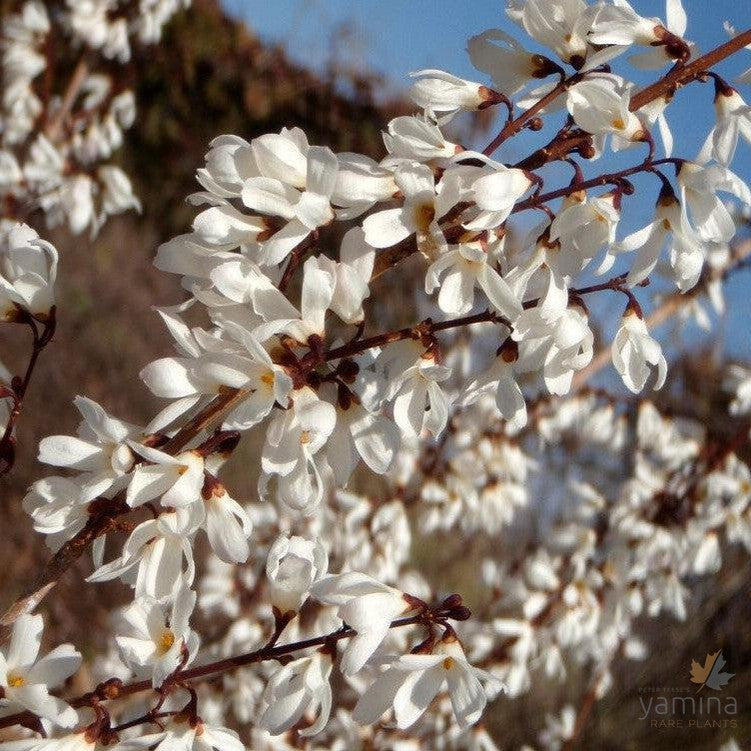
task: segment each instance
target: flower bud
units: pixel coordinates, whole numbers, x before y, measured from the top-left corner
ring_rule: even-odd
[[[270,549],[267,561],[266,572],[270,585],[271,604],[283,614],[299,610],[307,596],[311,585],[325,574],[328,566],[328,556],[319,539],[309,540],[296,536],[289,537],[282,535],[275,542]]]

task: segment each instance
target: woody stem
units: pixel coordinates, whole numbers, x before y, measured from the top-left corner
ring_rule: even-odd
[[[177,685],[219,674],[255,663],[272,660],[277,660],[301,651],[317,647],[322,647],[356,635],[356,631],[346,624],[337,630],[330,633],[287,644],[279,645],[269,644],[257,650],[221,659],[203,665],[177,671],[168,678],[169,686]],[[124,684],[112,679],[101,683],[95,690],[69,700],[68,703],[75,708],[90,706],[100,701],[124,698],[153,688],[150,679]],[[391,621],[389,628],[394,629],[419,624],[441,623],[452,616],[443,603],[416,614]],[[0,718],[0,729],[18,724],[27,725],[33,722],[37,717],[28,711],[18,713]],[[144,723],[150,721],[151,715],[147,713],[143,718]]]

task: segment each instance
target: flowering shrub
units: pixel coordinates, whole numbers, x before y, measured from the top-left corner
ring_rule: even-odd
[[[680,0],[668,0],[666,20],[642,18],[625,2],[512,1],[507,15],[551,55],[532,54],[507,34],[492,29],[469,40],[469,56],[492,83],[483,85],[436,70],[415,72],[411,95],[423,112],[389,122],[382,161],[313,144],[295,127],[250,139],[224,134],[211,143],[190,203],[198,208],[190,231],[160,246],[154,265],[181,278],[186,301],[157,310],[174,341],[175,353],[146,365],[140,378],[166,405],[146,426],[127,423],[83,395],[74,400],[82,419],[77,436],[49,436],[40,443],[39,460],[62,472],[34,482],[23,504],[54,554],[38,581],[1,618],[13,635],[0,661],[1,727],[22,726],[22,748],[107,746],[166,749],[410,748],[495,749],[495,741],[479,722],[487,703],[530,692],[541,677],[562,681],[574,666],[592,675],[580,712],[568,706],[539,729],[543,748],[570,747],[578,738],[593,702],[608,693],[616,660],[645,658],[642,621],[665,612],[685,620],[695,577],[717,574],[726,544],[751,549],[751,472],[736,453],[748,440],[748,422],[728,440],[718,441],[697,421],[668,417],[651,403],[586,388],[586,379],[610,360],[629,393],[662,388],[669,365],[649,326],[679,311],[707,323],[706,303],[720,311],[723,279],[743,265],[751,245],[736,237],[751,190],[729,167],[741,139],[751,140],[751,109],[713,67],[751,42],[750,30],[695,58]],[[9,404],[3,460],[12,466],[12,430],[38,354],[53,336],[56,251],[12,213],[40,205],[51,224],[65,219],[73,231],[96,230],[106,215],[137,206],[125,173],[101,165],[133,119],[132,105],[83,68],[62,100],[40,101],[32,83],[45,67],[38,50],[52,23],[43,6],[32,1],[6,22],[5,73],[23,83],[3,122],[6,205],[0,286],[6,320],[29,324],[35,336],[28,376],[10,380],[2,394]],[[50,694],[82,661],[71,645],[62,645],[37,661],[43,618],[31,614],[68,566],[91,547],[94,563],[90,583],[119,579],[134,597],[113,622],[112,652],[91,666],[100,681],[87,693],[62,700]],[[117,61],[127,60],[131,35],[152,42],[176,3],[117,4],[92,2],[63,5],[53,17],[76,42]],[[472,613],[460,595],[442,592],[441,576],[413,569],[411,538],[448,532],[478,550],[479,597]],[[714,83],[716,122],[697,158],[678,157],[666,114],[677,88],[708,80]],[[258,500],[240,504],[219,477],[222,465],[248,433],[258,438]],[[493,107],[507,116],[499,134],[480,152],[448,140],[444,126],[461,113]],[[388,299],[411,278],[396,271],[410,255],[423,258],[424,287],[413,318],[388,329],[383,322],[403,312]],[[505,141],[558,119],[552,139],[513,166],[495,156]],[[625,206],[641,197],[632,178],[656,181],[654,218],[630,235],[619,227]],[[596,355],[589,299],[611,299],[622,317],[611,344]],[[611,69],[633,47],[645,48],[627,59],[638,67],[670,70],[641,91]],[[749,412],[749,373],[738,366],[728,373],[734,415]],[[583,168],[612,149],[632,158],[621,170],[586,177]],[[543,512],[534,490],[555,473],[561,496]],[[548,166],[559,161],[574,170],[570,183],[551,188]],[[196,541],[206,534],[208,560],[196,561]],[[81,119],[70,109],[83,96]]]

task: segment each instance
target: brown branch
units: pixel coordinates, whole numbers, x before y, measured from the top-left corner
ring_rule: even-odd
[[[576,74],[569,78],[561,80],[554,88],[529,108],[516,118],[507,122],[495,138],[483,149],[482,153],[489,156],[507,139],[517,134],[537,115],[547,106],[551,103],[571,85],[582,79],[582,74]]]
[[[357,634],[353,628],[344,625],[337,630],[327,634],[283,645],[268,644],[256,650],[238,655],[220,659],[206,664],[178,671],[168,678],[166,688],[215,675],[263,661],[277,660],[297,652],[317,647],[332,645]],[[389,627],[393,629],[418,624],[447,626],[446,620],[467,620],[472,614],[463,605],[460,595],[451,595],[437,605],[430,608],[415,597],[415,607],[420,607],[420,613],[392,621]],[[92,691],[67,700],[69,704],[75,708],[90,706],[100,701],[124,698],[153,688],[150,679],[124,684],[116,678],[101,683]],[[32,713],[25,711],[0,718],[0,730],[18,724],[27,726],[38,718]]]
[[[47,125],[45,129],[45,134],[50,141],[55,142],[59,137],[66,119],[71,112],[76,99],[89,73],[89,67],[85,58],[81,58],[75,68],[62,99],[59,109]]]
[[[656,167],[666,164],[672,164],[679,165],[682,160],[674,158],[666,158],[642,163],[635,166],[611,173],[606,173],[590,179],[579,182],[575,181],[569,185],[549,192],[536,195],[516,204],[511,213],[518,213],[529,209],[536,208],[550,201],[569,196],[577,192],[610,185],[618,186],[627,178],[636,174],[654,171]]]
[[[633,95],[630,101],[630,110],[634,112],[660,97],[672,97],[677,89],[701,78],[710,68],[751,43],[751,28],[686,65],[676,65],[662,78]],[[552,161],[556,161],[587,147],[591,140],[591,135],[581,130],[576,130],[556,135],[549,144],[536,151],[514,166],[525,169],[536,169]]]
[[[578,711],[571,737],[565,740],[562,746],[562,751],[572,751],[581,735],[587,723],[596,702],[600,684],[604,677],[604,673],[600,673],[595,678],[592,685],[585,694]]]
[[[702,77],[703,73],[733,54],[751,44],[751,29],[748,29],[711,51],[684,66],[677,66],[667,73],[663,78],[638,92],[631,99],[631,110],[635,111],[658,98],[665,95],[670,95],[679,88]]]
[[[12,624],[22,615],[33,611],[70,567],[87,549],[94,540],[114,528],[114,520],[132,510],[124,501],[124,495],[121,493],[108,503],[102,511],[93,514],[83,529],[61,547],[59,551],[50,559],[34,582],[0,617],[0,642],[6,641],[10,633]],[[242,389],[226,389],[177,432],[161,449],[167,453],[176,454],[204,430],[217,422],[247,396],[248,392]]]
[[[428,339],[438,332],[480,323],[489,322],[501,323],[511,329],[513,324],[494,310],[487,310],[479,313],[438,322],[427,319],[414,326],[385,332],[363,339],[357,339],[335,348],[321,353],[320,357],[312,361],[313,363],[334,360],[353,356],[370,349],[409,339]],[[625,288],[625,275],[620,275],[598,284],[569,290],[569,296],[574,297],[609,290],[617,291],[628,295],[632,294]],[[538,305],[540,298],[525,301],[521,306],[525,309],[531,309]]]
[[[314,249],[318,241],[320,234],[318,230],[315,230],[295,248],[291,252],[286,268],[278,285],[280,291],[285,292],[295,273],[302,262],[305,256],[310,250]]]
[[[724,44],[686,65],[676,66],[659,80],[638,92],[631,98],[630,108],[633,112],[663,95],[671,95],[680,87],[700,78],[710,68],[751,43],[751,29],[738,35]],[[554,137],[552,141],[516,164],[516,168],[534,170],[552,161],[558,161],[573,153],[585,154],[591,146],[591,135],[579,129],[570,130],[564,129]],[[581,79],[581,74],[560,82],[554,89],[514,120],[509,121],[483,152],[488,156],[509,137],[517,133],[569,86]],[[410,237],[381,253],[377,256],[371,281],[416,252],[417,246],[414,237]],[[541,205],[547,200],[567,195],[573,190],[570,186],[521,203],[514,208],[514,213]],[[582,183],[579,189],[607,184],[610,175],[604,175]],[[621,177],[645,170],[647,165],[643,164],[622,173]]]
[[[14,432],[20,416],[24,399],[40,355],[54,335],[56,324],[56,311],[53,305],[44,323],[41,335],[37,327],[37,321],[26,311],[20,311],[20,317],[19,322],[27,323],[30,327],[33,335],[32,351],[23,377],[17,377],[12,380],[8,387],[4,389],[6,398],[11,398],[13,402],[6,425],[0,440],[0,477],[6,475],[12,468],[15,462],[15,439]]]

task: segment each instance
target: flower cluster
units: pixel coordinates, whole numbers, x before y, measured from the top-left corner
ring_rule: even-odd
[[[0,200],[3,206],[0,229],[5,234],[7,223],[42,209],[49,226],[66,223],[73,233],[96,232],[108,216],[141,206],[124,171],[116,165],[103,163],[122,145],[124,132],[133,125],[136,115],[134,94],[105,70],[112,60],[123,64],[130,59],[130,38],[148,44],[159,40],[163,24],[181,7],[190,4],[181,0],[151,0],[137,4],[108,0],[72,0],[50,3],[26,0],[17,12],[3,18],[0,39],[3,96],[0,108]],[[84,50],[77,65],[67,72],[62,61],[50,55],[55,45]],[[98,60],[101,72],[94,65]]]
[[[158,312],[174,341],[175,353],[145,365],[140,378],[166,405],[146,426],[125,422],[84,396],[74,400],[82,418],[77,436],[50,436],[40,443],[39,459],[62,472],[32,484],[23,504],[51,549],[66,554],[94,540],[92,582],[120,579],[134,594],[115,622],[112,650],[98,667],[102,683],[78,701],[80,729],[52,745],[99,745],[238,751],[243,743],[227,726],[237,721],[250,748],[281,750],[315,734],[326,748],[496,749],[479,720],[488,700],[528,693],[539,676],[563,681],[572,664],[593,670],[597,698],[609,689],[614,660],[646,655],[636,619],[665,612],[686,618],[689,579],[719,571],[725,543],[751,549],[751,472],[734,452],[749,433],[747,423],[726,443],[695,422],[665,418],[654,405],[580,389],[598,360],[590,299],[617,299],[615,333],[604,351],[630,393],[661,389],[667,377],[667,358],[648,327],[646,285],[702,321],[701,296],[720,308],[722,279],[742,260],[734,241],[738,213],[720,194],[751,205],[751,190],[729,167],[739,139],[751,133],[748,108],[734,88],[708,68],[721,58],[695,63],[681,2],[668,0],[666,21],[639,16],[627,2],[512,0],[507,15],[551,55],[532,54],[508,34],[492,29],[469,40],[470,57],[492,84],[471,82],[434,69],[415,72],[411,94],[422,112],[387,123],[381,161],[312,144],[298,127],[249,138],[221,135],[211,143],[189,202],[198,208],[191,230],[159,247],[155,267],[180,276],[188,300]],[[10,312],[22,306],[39,319],[50,306],[55,254],[25,228],[14,228],[10,245],[18,259],[1,278]],[[51,702],[46,685],[64,676],[17,657],[34,615],[16,619],[2,701],[65,728],[77,724],[71,707]],[[472,615],[460,596],[441,593],[442,582],[412,569],[413,524],[425,538],[457,541],[479,575],[481,594]],[[678,86],[713,79],[718,120],[697,158],[676,157],[665,112]],[[149,36],[174,3],[141,3],[141,24],[122,25],[116,6],[100,16],[96,2],[71,5],[69,25],[84,43],[112,57],[127,57],[126,30]],[[495,107],[508,116],[499,134],[482,152],[448,139],[443,126],[459,114]],[[238,503],[219,477],[222,465],[248,434],[256,440],[257,499]],[[495,151],[525,128],[537,132],[559,112],[562,120],[550,142],[517,164],[506,164]],[[674,66],[671,74],[642,92],[609,65],[633,46],[646,48],[627,59],[641,69]],[[566,708],[539,736],[544,747],[555,748],[578,732],[574,708]],[[623,214],[643,177],[653,212],[636,232]],[[585,177],[584,168],[609,150],[638,156],[618,172]],[[559,161],[574,168],[571,183],[551,190],[545,165]],[[746,412],[748,375],[737,368],[728,383],[738,391],[731,411]],[[86,198],[71,199],[73,229],[96,224]],[[134,696],[118,726],[103,703]],[[195,542],[205,534],[211,552],[202,571]],[[123,208],[134,200],[120,177],[113,177]],[[418,262],[398,280],[390,272],[411,256]],[[16,607],[28,611],[45,595],[35,591]],[[29,151],[32,159],[51,143],[42,134]],[[66,158],[76,162],[81,139],[72,136]],[[660,133],[664,155],[658,158],[653,129]],[[467,540],[494,541],[470,552]],[[22,681],[41,686],[30,699]]]
[[[0,391],[4,430],[0,438],[0,473],[8,472],[14,461],[14,428],[38,354],[55,332],[54,286],[57,266],[57,251],[32,228],[40,214],[48,227],[64,224],[75,234],[97,232],[109,216],[141,207],[125,171],[108,161],[123,143],[124,133],[136,122],[135,96],[118,78],[112,63],[129,61],[131,37],[144,44],[159,41],[162,27],[179,8],[190,3],[182,0],[145,0],[137,4],[107,0],[68,0],[48,3],[37,0],[25,0],[15,12],[0,17],[0,77],[3,89],[0,107],[0,320],[28,324],[33,331],[34,343],[27,373]],[[78,62],[62,53],[63,49],[78,55]]]

